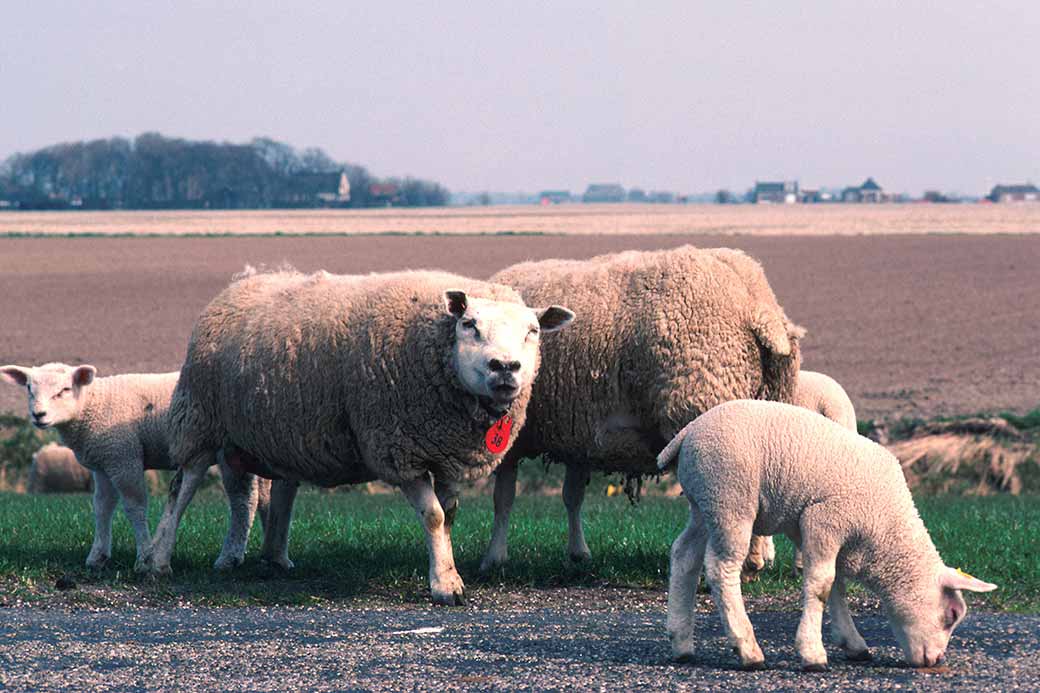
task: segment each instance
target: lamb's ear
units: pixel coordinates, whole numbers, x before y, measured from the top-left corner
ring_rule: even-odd
[[[444,295],[445,307],[448,312],[458,319],[464,315],[468,306],[468,301],[465,292],[458,290],[445,290]]]
[[[540,328],[543,333],[550,333],[566,327],[574,318],[575,314],[567,308],[556,305],[552,305],[547,308],[535,311],[537,315]]]
[[[959,590],[966,590],[974,592],[988,592],[997,589],[997,585],[992,583],[985,582],[958,569],[947,567],[942,572],[940,576],[940,585],[944,588]]]
[[[89,386],[93,381],[97,370],[94,366],[88,365],[83,365],[75,368],[72,373],[72,381],[75,386],[81,387]]]
[[[14,365],[0,366],[0,379],[13,384],[23,387],[27,385],[30,375],[30,369]]]

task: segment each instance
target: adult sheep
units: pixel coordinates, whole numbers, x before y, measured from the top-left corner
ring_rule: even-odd
[[[80,465],[71,449],[51,442],[41,448],[33,454],[27,484],[27,491],[31,494],[91,492],[92,481],[90,472]]]
[[[564,300],[580,316],[573,327],[544,347],[541,378],[536,382],[524,430],[496,474],[494,531],[480,569],[486,571],[507,561],[508,520],[515,494],[518,461],[540,455],[547,461],[567,465],[563,491],[569,526],[568,553],[574,561],[590,557],[579,512],[591,471],[618,472],[633,476],[656,474],[655,455],[687,422],[720,402],[744,397],[790,401],[800,361],[798,341],[804,332],[788,320],[770,288],[760,265],[742,252],[728,249],[707,250],[684,246],[676,249],[647,252],[631,251],[579,261],[553,260],[515,264],[493,276],[491,280],[515,287],[529,305]]]
[[[111,557],[112,520],[116,504],[120,499],[135,536],[137,553],[135,571],[144,572],[152,542],[147,521],[147,487],[145,470],[170,469],[166,415],[178,376],[177,372],[154,374],[127,374],[96,378],[97,369],[90,365],[73,366],[61,363],[50,363],[38,367],[4,366],[0,369],[0,379],[26,388],[30,421],[38,429],[55,429],[81,465],[92,472],[94,487],[95,537],[85,564],[91,568],[102,568]],[[252,475],[237,474],[221,463],[221,471],[230,506],[229,527],[222,550],[214,565],[218,569],[228,569],[241,563],[257,503],[256,483]],[[266,508],[261,507],[261,519],[266,513]]]
[[[171,409],[174,460],[182,472],[180,486],[172,492],[155,536],[152,570],[167,573],[178,523],[204,469],[224,443],[231,444],[265,476],[287,480],[278,488],[291,488],[294,482],[307,481],[326,486],[381,480],[400,487],[422,521],[428,545],[431,593],[435,603],[462,604],[465,587],[454,566],[450,534],[461,482],[490,474],[525,422],[525,411],[539,363],[539,335],[564,327],[574,315],[558,305],[532,311],[511,288],[444,273],[418,271],[351,276],[280,271],[248,275],[234,282],[208,305],[195,325]]]

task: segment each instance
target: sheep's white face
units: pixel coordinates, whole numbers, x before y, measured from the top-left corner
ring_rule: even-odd
[[[535,377],[540,334],[556,331],[570,323],[574,316],[568,309],[558,306],[535,310],[520,304],[468,297],[461,291],[448,291],[444,294],[446,310],[456,318],[454,365],[459,378],[469,392],[475,395],[488,398],[498,407],[505,409]]]
[[[890,617],[891,627],[908,663],[916,667],[934,667],[943,660],[948,643],[956,626],[964,619],[967,609],[961,590],[987,592],[997,588],[995,584],[985,582],[949,567],[943,565],[935,579],[934,586],[924,598],[917,597],[900,613],[891,612]]]
[[[93,366],[85,365],[77,367],[59,363],[53,363],[33,368],[14,366],[5,366],[0,369],[0,378],[10,383],[23,387],[27,389],[29,418],[31,423],[40,430],[71,420],[77,416],[81,407],[83,390],[93,382],[96,370]]]

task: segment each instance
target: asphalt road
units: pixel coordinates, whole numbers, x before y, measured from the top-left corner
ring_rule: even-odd
[[[981,691],[1040,690],[1040,617],[971,613],[951,643],[947,667],[924,672],[904,667],[884,619],[874,610],[856,620],[876,656],[871,664],[846,664],[831,647],[831,669],[821,674],[801,673],[793,644],[797,613],[770,611],[751,614],[769,668],[761,672],[739,672],[712,613],[698,621],[705,640],[700,660],[692,665],[672,665],[664,629],[664,611],[660,602],[594,604],[577,592],[572,602],[543,607],[536,602],[507,608],[359,607],[187,608],[80,611],[18,607],[0,611],[0,689],[7,690],[530,690],[801,690],[960,690]]]

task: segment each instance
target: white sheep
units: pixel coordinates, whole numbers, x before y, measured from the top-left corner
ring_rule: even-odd
[[[91,492],[92,480],[90,472],[80,465],[71,449],[51,442],[41,448],[33,454],[28,479],[27,490],[30,494]]]
[[[819,372],[801,370],[798,375],[793,404],[818,413],[852,431],[857,433],[857,423],[855,410],[850,398],[842,386],[832,378]]]
[[[743,606],[739,574],[752,534],[769,535],[783,532],[802,549],[804,558],[803,611],[795,642],[805,670],[821,670],[828,664],[820,633],[825,603],[831,610],[833,639],[851,660],[870,659],[870,654],[849,613],[845,595],[845,580],[856,579],[880,597],[907,660],[914,666],[933,666],[943,659],[951,633],[967,611],[960,590],[989,591],[997,587],[945,566],[915,508],[898,461],[881,446],[805,409],[776,402],[741,400],[718,405],[686,426],[658,456],[658,467],[663,470],[678,463],[677,475],[690,505],[690,522],[672,545],[667,627],[675,657],[687,660],[694,652],[694,599],[702,563],[727,637],[745,668],[760,668],[765,661]]]
[[[156,573],[168,572],[178,524],[204,469],[229,439],[253,468],[272,478],[286,479],[285,497],[273,499],[269,532],[284,542],[295,480],[329,486],[381,479],[401,488],[423,523],[427,539],[431,593],[436,603],[455,604],[463,602],[464,586],[454,564],[450,534],[461,482],[490,474],[523,426],[532,384],[538,369],[540,336],[569,324],[574,314],[557,306],[533,311],[511,288],[438,272],[406,272],[352,276],[282,272],[246,274],[213,299],[196,322],[170,411],[172,455],[183,475],[179,489],[171,495],[156,533],[151,564]]]
[[[574,561],[590,557],[581,522],[581,506],[591,471],[618,472],[633,476],[655,474],[655,454],[684,424],[718,403],[736,398],[791,399],[799,366],[802,329],[790,322],[775,298],[760,264],[739,250],[685,247],[649,252],[631,251],[578,261],[549,260],[516,264],[497,273],[491,280],[514,287],[529,305],[564,302],[579,315],[572,327],[544,345],[541,369],[528,410],[528,423],[496,475],[494,531],[480,568],[485,571],[503,564],[508,558],[508,521],[516,490],[517,464],[521,458],[536,458],[567,465],[562,496],[569,516],[568,553]]]
[[[38,429],[54,428],[80,464],[92,472],[94,480],[95,537],[85,564],[91,568],[102,568],[110,558],[112,519],[116,503],[120,498],[135,535],[137,553],[135,571],[146,571],[151,542],[147,519],[147,496],[146,469],[172,469],[168,448],[166,416],[179,373],[147,374],[129,374],[95,378],[96,368],[90,365],[72,366],[60,363],[50,363],[38,367],[4,366],[0,369],[0,379],[26,388],[30,421]],[[216,569],[227,569],[241,563],[257,503],[256,483],[253,477],[233,473],[221,463],[221,471],[230,506],[229,529],[220,555],[215,563]],[[262,518],[267,508],[261,508]]]

